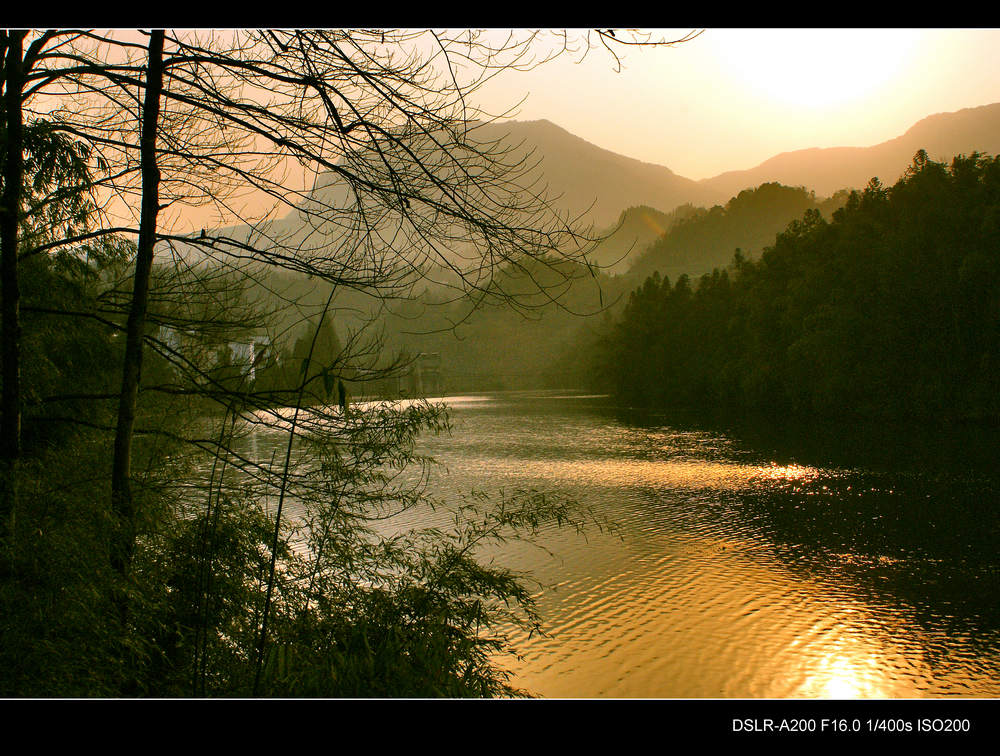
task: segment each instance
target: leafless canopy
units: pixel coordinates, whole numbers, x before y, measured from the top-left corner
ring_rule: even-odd
[[[604,50],[618,67],[627,48],[675,45],[696,34],[669,40],[633,31],[311,30],[140,32],[69,30],[3,34],[5,126],[23,129],[26,139],[6,140],[3,236],[4,332],[4,435],[17,435],[21,398],[10,388],[19,368],[19,312],[7,292],[16,290],[18,267],[50,255],[120,262],[104,266],[96,310],[84,312],[35,305],[31,317],[89,319],[125,343],[120,392],[40,397],[48,408],[75,401],[118,403],[117,427],[48,411],[46,420],[85,424],[102,433],[114,430],[113,511],[129,545],[115,567],[126,578],[138,521],[129,481],[142,473],[131,461],[132,436],[146,440],[144,485],[179,487],[156,440],[205,452],[211,466],[196,507],[218,510],[227,469],[266,496],[278,491],[275,547],[286,494],[318,507],[306,512],[313,535],[389,514],[418,500],[425,475],[403,476],[418,430],[444,426],[440,407],[378,407],[349,415],[342,387],[338,407],[330,392],[344,376],[362,380],[393,371],[399,364],[383,358],[378,337],[363,334],[380,310],[432,281],[447,296],[500,301],[518,308],[555,300],[566,278],[587,273],[591,231],[553,204],[535,156],[519,145],[484,135],[483,127],[506,116],[476,108],[475,93],[494,77],[533,68],[561,56]],[[283,337],[260,302],[240,296],[245,288],[267,292],[267,308],[303,309],[301,298],[284,298],[271,281],[279,274],[312,279],[324,287],[315,311],[302,313],[312,327],[290,385],[260,387],[250,374],[222,377],[200,353],[258,326],[277,344]],[[32,135],[45,135],[50,154],[70,156],[54,181],[37,164],[26,164],[38,186],[19,195],[24,154],[32,159]],[[283,457],[249,454],[238,436],[262,427],[288,434]],[[343,332],[339,350],[317,365],[324,324],[352,309],[358,326]],[[157,355],[170,370],[141,372],[144,351]],[[220,412],[222,424],[205,429],[206,407]],[[259,654],[265,647],[268,603],[260,631]],[[302,443],[297,466],[290,465],[293,443]]]

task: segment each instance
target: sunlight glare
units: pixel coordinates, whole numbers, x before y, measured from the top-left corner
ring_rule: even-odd
[[[861,99],[889,86],[900,83],[898,79],[919,48],[923,35],[922,30],[876,29],[762,29],[758,30],[719,30],[717,42],[726,65],[755,94],[787,105],[816,109],[828,109]]]
[[[874,656],[863,652],[859,649],[850,649],[840,646],[824,658],[806,682],[800,694],[806,697],[813,697],[827,699],[860,699],[883,698],[887,695],[879,684],[879,667]]]

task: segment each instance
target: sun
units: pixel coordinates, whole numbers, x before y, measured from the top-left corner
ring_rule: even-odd
[[[901,83],[920,46],[924,34],[923,30],[867,29],[731,29],[710,31],[718,48],[721,65],[753,95],[788,105],[812,109],[831,109],[871,96],[884,89]]]

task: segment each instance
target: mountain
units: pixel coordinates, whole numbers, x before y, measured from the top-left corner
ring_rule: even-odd
[[[932,160],[949,162],[956,155],[975,151],[1000,154],[1000,102],[989,105],[937,114],[922,119],[902,135],[877,145],[866,147],[813,148],[782,153],[748,170],[730,171],[700,182],[701,186],[728,197],[746,188],[769,182],[777,182],[792,186],[805,186],[823,197],[843,188],[863,188],[872,177],[878,177],[884,185],[893,185],[903,173],[918,150],[925,149]]]
[[[743,190],[769,183],[806,187],[822,198],[844,188],[863,188],[874,175],[889,186],[901,176],[918,149],[925,149],[932,160],[945,160],[974,150],[1000,154],[1000,103],[928,116],[897,138],[869,147],[815,148],[782,153],[751,169],[730,171],[698,182],[678,175],[664,166],[648,163],[598,147],[547,120],[495,122],[474,125],[470,130],[471,140],[486,144],[501,142],[510,152],[505,161],[522,159],[528,164],[538,164],[524,179],[532,191],[545,191],[555,206],[599,230],[611,231],[628,208],[649,207],[666,214],[683,205],[709,207],[724,204]],[[330,171],[319,175],[310,198],[304,200],[303,206],[314,203],[346,209],[353,204],[353,193]],[[269,232],[299,240],[297,235],[315,237],[313,229],[302,234],[303,218],[294,211],[272,225]],[[432,167],[448,163],[432,150],[422,146],[418,149]],[[643,232],[634,237],[642,242]]]
[[[532,191],[544,194],[556,208],[600,229],[613,227],[625,208],[647,206],[667,212],[683,204],[711,205],[729,198],[690,179],[679,176],[666,167],[640,161],[596,146],[547,120],[479,123],[469,129],[469,140],[482,145],[496,145],[503,153],[503,162],[533,167],[521,180],[521,184]],[[314,192],[323,193],[339,187],[339,181],[329,173],[322,173],[317,179]],[[431,165],[446,164],[431,149],[420,146],[418,150]]]
[[[695,181],[678,175],[666,167],[644,162],[598,147],[547,120],[495,122],[473,125],[469,138],[484,144],[500,143],[508,151],[504,161],[536,166],[522,180],[533,191],[544,191],[554,206],[599,232],[610,233],[619,221],[635,226],[597,249],[598,263],[621,269],[620,255],[633,246],[632,258],[654,239],[647,231],[664,221],[652,215],[669,213],[684,205],[708,207],[723,205],[742,191],[771,183],[804,187],[825,198],[844,188],[863,188],[874,175],[889,186],[901,176],[918,150],[925,149],[932,160],[950,160],[954,155],[976,151],[1000,154],[1000,103],[928,116],[896,138],[871,147],[816,148],[782,153],[751,169],[726,172],[713,178]],[[326,173],[319,176],[313,196],[322,203],[341,208],[350,204],[349,193],[335,175]],[[432,149],[419,148],[431,165],[446,164]],[[644,221],[635,210],[623,216],[624,209],[651,208]],[[294,235],[295,219],[286,230]]]
[[[677,175],[668,168],[627,157],[592,144],[547,120],[492,123],[475,128],[476,138],[486,141],[502,138],[510,145],[523,145],[522,149],[526,154],[529,147],[534,150],[534,159],[540,159],[539,170],[550,196],[558,206],[575,214],[583,212],[596,228],[604,228],[616,223],[623,209],[645,205],[667,212],[683,204],[708,205],[729,199],[716,189]]]
[[[699,183],[677,175],[667,168],[639,161],[595,146],[546,120],[477,125],[472,133],[481,143],[503,139],[517,157],[539,164],[534,174],[556,206],[582,219],[607,238],[595,249],[594,261],[613,277],[585,271],[569,292],[565,311],[555,305],[531,310],[531,321],[512,311],[491,307],[470,316],[463,309],[439,313],[421,300],[399,318],[385,320],[387,347],[442,354],[450,387],[536,385],[564,351],[575,349],[573,335],[585,323],[571,313],[593,312],[614,303],[655,270],[675,280],[682,272],[694,277],[730,263],[736,247],[753,257],[805,209],[815,208],[828,215],[845,197],[821,200],[845,187],[863,187],[873,175],[892,184],[922,147],[936,160],[977,149],[1000,154],[1000,104],[928,117],[897,138],[876,146],[805,150],[777,156],[748,171],[734,171]],[[240,242],[262,237],[320,262],[341,245],[356,218],[354,194],[334,173],[321,174],[310,196],[282,218],[259,226],[229,228],[224,234]],[[258,297],[276,309],[286,307],[281,328],[292,328],[297,319],[322,307],[330,289],[302,274],[277,275],[269,271],[263,282],[284,293],[284,300],[261,291]],[[352,257],[349,244],[333,257],[351,269],[392,268],[400,254],[420,257],[420,250],[387,234],[394,245],[378,244],[375,262]],[[337,328],[343,335],[366,318],[374,306],[358,293],[344,292],[337,295]],[[311,205],[331,210],[331,223],[315,225],[301,212]],[[462,249],[460,242],[442,246],[442,254],[454,254],[457,262],[475,259],[475,251]],[[415,143],[433,165],[448,163],[430,145]],[[398,216],[371,213],[387,231],[396,230]],[[427,298],[439,296],[429,285]],[[446,332],[417,336],[439,328]]]

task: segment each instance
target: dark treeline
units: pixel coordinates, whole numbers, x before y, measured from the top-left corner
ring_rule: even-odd
[[[592,380],[634,405],[826,416],[838,415],[993,420],[1000,416],[1000,259],[1000,159],[976,154],[957,157],[948,165],[929,160],[922,150],[896,186],[884,187],[874,178],[863,192],[853,191],[829,223],[813,208],[787,227],[755,262],[737,253],[729,269],[717,269],[694,284],[684,275],[673,281],[654,272],[631,296],[622,316],[592,348]]]

